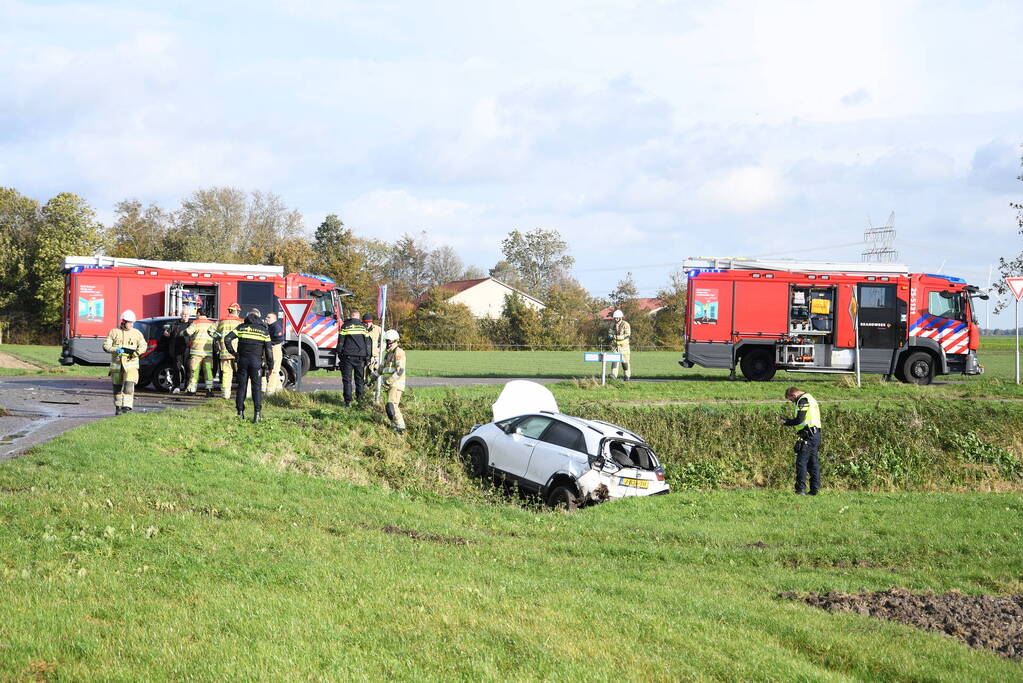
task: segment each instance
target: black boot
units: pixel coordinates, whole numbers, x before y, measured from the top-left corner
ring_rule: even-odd
[[[115,416],[118,415],[120,415],[122,411],[122,408],[119,406],[115,406]]]
[[[124,407],[120,410],[122,414],[132,412],[133,409],[130,407]]]
[[[240,419],[245,419],[245,413],[244,409],[237,411],[237,417]]]
[[[255,423],[259,423],[261,420],[261,411],[257,409],[254,413],[252,421],[255,425]]]

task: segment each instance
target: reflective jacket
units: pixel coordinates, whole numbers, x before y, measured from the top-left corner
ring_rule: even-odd
[[[147,350],[147,343],[141,332],[133,327],[126,330],[119,327],[110,330],[103,344],[103,350],[111,354],[110,370],[124,370],[138,369],[140,364],[139,358]]]
[[[221,360],[229,360],[233,359],[233,355],[228,352],[226,348],[225,341],[226,335],[239,326],[244,321],[240,318],[233,315],[228,315],[217,323],[214,334]]]
[[[381,327],[378,325],[374,325],[373,328],[368,330],[368,332],[370,339],[370,365],[375,366],[380,359],[382,348],[382,336]]]
[[[790,426],[797,427],[801,429],[821,429],[822,425],[821,416],[819,405],[815,398],[807,393],[803,393],[796,401],[796,408],[797,412],[795,417],[785,421],[785,426]]]
[[[193,356],[210,356],[213,352],[213,334],[215,323],[204,316],[201,316],[193,321],[185,331],[185,333],[189,338],[189,354]]]
[[[613,324],[610,333],[612,345],[612,350],[616,352],[628,352],[630,348],[631,326],[626,320],[622,320]]]
[[[225,344],[229,353],[239,359],[259,361],[261,357],[264,366],[270,368],[274,367],[269,333],[263,323],[253,324],[246,321],[237,326],[234,330],[230,331],[225,338]]]
[[[347,356],[367,358],[371,355],[370,343],[370,334],[359,319],[352,318],[345,321],[339,332],[337,351],[338,356]]]
[[[384,359],[384,364],[380,374],[384,377],[384,384],[388,389],[393,388],[405,389],[406,385],[406,355],[403,349],[396,345],[394,348],[386,352]]]

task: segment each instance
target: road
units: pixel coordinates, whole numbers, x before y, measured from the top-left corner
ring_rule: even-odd
[[[110,380],[105,377],[81,377],[27,375],[7,377],[0,375],[0,404],[11,414],[0,418],[0,461],[17,456],[32,446],[48,440],[63,432],[83,424],[113,417],[113,405]],[[136,393],[134,411],[139,412],[178,409],[202,403],[206,398],[181,395],[171,395],[147,390]],[[442,386],[494,385],[503,384],[513,378],[423,378],[409,377],[408,382],[411,387]],[[302,391],[340,390],[339,377],[306,377],[303,381]],[[537,379],[542,383],[552,383],[562,380],[552,379]]]

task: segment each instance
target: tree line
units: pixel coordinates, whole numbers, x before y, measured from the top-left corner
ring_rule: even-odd
[[[621,308],[632,325],[632,347],[680,348],[685,302],[685,279],[675,272],[657,295],[663,307],[651,316],[643,309],[631,272],[606,297],[592,296],[570,273],[575,260],[557,230],[511,231],[502,242],[502,258],[487,271],[465,263],[451,246],[431,246],[424,233],[407,233],[392,242],[356,235],[336,214],[328,215],[308,238],[301,213],[272,192],[247,192],[230,186],[198,189],[171,209],[129,198],[116,204],[113,223],[105,227],[85,199],[63,192],[42,204],[10,188],[0,188],[0,319],[8,324],[8,339],[26,344],[58,340],[64,284],[61,262],[66,255],[96,255],[157,260],[244,263],[282,266],[286,272],[302,272],[328,276],[353,293],[346,306],[375,312],[378,285],[389,284],[389,326],[399,327],[408,348],[550,349],[597,348],[605,341],[609,321],[598,314],[609,306]],[[491,276],[547,304],[543,311],[534,311],[520,295],[509,296],[499,318],[475,320],[467,307],[449,302],[444,283]]]

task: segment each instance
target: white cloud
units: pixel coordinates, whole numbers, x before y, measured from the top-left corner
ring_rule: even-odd
[[[729,172],[722,177],[707,184],[701,193],[716,209],[731,213],[752,213],[773,207],[782,202],[788,191],[779,173],[773,169],[757,166],[750,166]]]

